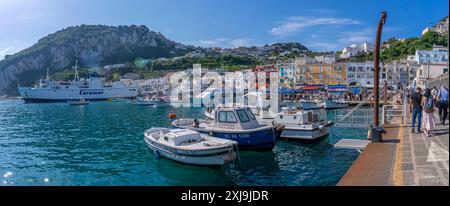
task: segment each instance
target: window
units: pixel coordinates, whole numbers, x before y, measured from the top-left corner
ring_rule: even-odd
[[[239,118],[241,122],[249,122],[250,120],[245,110],[238,110],[236,111]]]
[[[219,113],[219,122],[236,123],[237,123],[236,117],[235,116],[233,112],[231,111],[222,111],[220,112]]]
[[[247,108],[247,112],[251,119],[254,120],[255,120],[255,117],[252,112],[250,108]]]

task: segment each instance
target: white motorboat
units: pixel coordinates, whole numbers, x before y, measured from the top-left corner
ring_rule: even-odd
[[[71,105],[75,105],[73,106],[78,105],[86,105],[90,103],[84,99],[78,99],[76,100],[68,100],[68,103]]]
[[[158,157],[162,156],[175,161],[187,164],[211,166],[221,166],[228,162],[233,161],[236,157],[236,153],[234,149],[237,144],[235,141],[217,138],[188,129],[153,128],[148,130],[144,134],[145,138],[144,139],[150,149],[154,151],[155,155]]]
[[[348,103],[342,100],[326,100],[323,104],[325,105],[323,105],[325,109],[337,109],[344,108],[348,107]]]
[[[318,139],[327,136],[329,133],[329,128],[332,124],[332,121],[327,121],[323,119],[319,119],[319,115],[314,113],[311,111],[294,111],[290,112],[282,112],[275,115],[274,120],[275,123],[285,126],[280,136],[282,138],[297,140],[304,140],[309,141]]]
[[[135,105],[140,106],[155,106],[155,104],[150,98],[146,97],[144,98],[138,98],[134,103]]]
[[[285,139],[306,140],[314,140],[328,135],[329,131],[329,126],[333,125],[331,121],[327,121],[325,117],[322,117],[326,114],[319,115],[319,112],[315,111],[300,111],[295,108],[289,108],[279,113],[274,114],[269,111],[262,110],[257,116],[258,121],[263,124],[270,124],[279,125],[279,127],[283,128],[280,137]]]
[[[314,110],[323,108],[323,106],[320,102],[316,100],[312,101],[306,100],[302,100],[300,101],[301,105],[301,108],[304,110]]]

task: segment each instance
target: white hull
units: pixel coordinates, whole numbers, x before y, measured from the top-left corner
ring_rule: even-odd
[[[233,150],[232,146],[219,148],[215,149],[205,150],[182,150],[165,146],[153,140],[146,134],[145,139],[144,139],[148,146],[155,154],[172,160],[178,162],[186,164],[198,165],[209,166],[221,166],[235,159],[236,154]]]
[[[20,94],[26,102],[63,102],[74,99],[97,100],[107,100],[113,98],[136,98],[137,94],[137,88],[128,87],[120,88],[103,88],[97,89],[93,88],[81,89],[77,88],[61,89],[41,88],[37,88],[21,87],[19,89]]]
[[[301,108],[304,110],[311,110],[320,109],[324,107],[319,103],[312,101],[302,101],[301,104]]]
[[[337,109],[344,108],[348,107],[348,103],[347,102],[331,100],[326,100],[324,103],[324,108],[327,109]]]
[[[280,137],[283,138],[298,140],[315,140],[326,136],[330,134],[327,127],[312,129],[302,129],[304,128],[286,126],[285,127]]]

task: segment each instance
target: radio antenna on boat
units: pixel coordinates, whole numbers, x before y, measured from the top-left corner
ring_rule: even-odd
[[[49,72],[49,68],[47,66],[47,69],[46,80],[49,80],[50,79]]]
[[[71,67],[73,68],[75,73],[74,77],[74,81],[79,81],[79,77],[78,70],[79,66],[78,68],[78,62],[76,59],[76,63],[75,66]]]

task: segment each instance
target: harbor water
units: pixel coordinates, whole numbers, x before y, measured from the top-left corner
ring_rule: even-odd
[[[148,148],[143,139],[143,132],[152,127],[170,127],[168,113],[175,111],[179,118],[188,117],[203,118],[203,108],[140,107],[126,102],[96,102],[83,106],[71,106],[66,103],[34,104],[25,104],[19,100],[0,100],[0,185],[151,185],[159,186],[172,185],[240,185],[244,186],[263,185],[287,185],[291,186],[314,185],[335,185],[359,155],[358,151],[337,149],[333,148],[330,140],[338,138],[349,138],[364,139],[368,130],[356,129],[333,128],[330,136],[314,143],[306,143],[279,141],[273,151],[265,152],[240,152],[240,160],[220,168],[214,168],[184,165],[165,159],[157,159]]]

